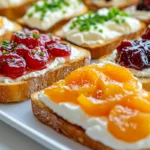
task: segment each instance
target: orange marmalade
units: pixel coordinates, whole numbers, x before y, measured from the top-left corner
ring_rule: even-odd
[[[131,142],[135,142],[144,138],[150,135],[150,93],[142,90],[141,85],[135,77],[126,69],[122,67],[112,64],[108,64],[100,65],[92,64],[94,65],[87,66],[74,71],[69,75],[65,79],[53,84],[53,85],[45,90],[45,94],[53,101],[56,103],[67,102],[76,103],[74,104],[80,105],[84,112],[90,116],[97,117],[107,117],[108,121],[107,127],[109,132],[115,137],[120,140],[131,143]]]

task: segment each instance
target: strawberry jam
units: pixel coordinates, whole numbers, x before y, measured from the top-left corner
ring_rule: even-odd
[[[23,75],[29,71],[40,70],[46,68],[51,61],[55,59],[55,57],[65,57],[70,55],[71,53],[71,49],[70,45],[65,43],[58,37],[56,37],[50,34],[40,34],[39,31],[35,30],[30,31],[28,30],[23,30],[25,31],[16,32],[12,35],[10,43],[9,41],[3,41],[1,45],[0,46],[0,73],[1,73],[6,76],[10,77],[14,79]]]
[[[128,68],[132,68],[138,70],[142,70],[148,68],[150,68],[150,25],[147,30],[144,35],[143,35],[141,39],[132,41],[122,41],[122,42],[117,48],[117,53],[116,62],[120,64],[120,65]]]

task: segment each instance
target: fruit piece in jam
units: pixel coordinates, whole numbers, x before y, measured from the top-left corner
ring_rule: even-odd
[[[46,47],[48,51],[49,54],[55,56],[56,57],[69,56],[71,54],[71,50],[70,45],[65,42],[60,42],[62,43],[59,42],[55,43],[52,41],[46,43]]]
[[[1,54],[0,59],[1,72],[6,76],[13,78],[13,79],[18,77],[24,74],[25,74],[26,70],[26,63],[24,59],[18,55],[16,54],[4,54],[6,55],[2,55]]]
[[[141,89],[141,85],[135,77],[126,69],[122,67],[112,64],[104,64],[102,65],[92,65],[84,67],[74,71],[63,80],[62,80],[48,88],[44,91],[47,96],[52,100],[57,103],[65,102],[69,102],[78,104],[84,111],[84,112],[90,116],[97,117],[103,117],[105,116],[108,120],[108,127],[107,125],[108,130],[112,135],[118,139],[129,143],[131,142],[135,142],[144,138],[150,135],[150,125],[149,127],[150,121],[150,93]]]
[[[33,49],[28,53],[27,53],[26,57],[27,67],[31,69],[40,70],[46,68],[46,65],[48,61],[49,57],[49,56],[46,49],[42,46],[41,47],[37,47]]]
[[[150,124],[149,126],[150,120],[150,114],[140,112],[140,111],[128,108],[129,107],[124,107],[120,105],[116,105],[118,106],[114,107],[110,113],[108,121],[108,129],[117,139],[128,142],[128,143],[135,142],[141,139],[148,137],[150,134]]]
[[[13,79],[23,75],[25,72],[28,73],[28,71],[39,70],[41,70],[47,67],[55,58],[56,57],[65,57],[70,55],[71,53],[71,48],[68,44],[64,44],[59,37],[56,37],[50,34],[40,34],[39,31],[35,30],[30,31],[26,29],[27,30],[16,32],[12,35],[11,40],[10,42],[6,41],[2,41],[4,42],[0,45],[0,56],[5,57],[13,57],[10,55],[16,55],[21,58],[22,61],[25,61],[25,71],[20,64],[20,66],[18,66],[18,58],[17,57],[15,62],[8,61],[7,63],[0,63],[0,73],[1,73],[6,76],[13,78]],[[46,46],[50,45],[54,48],[51,49]],[[16,68],[18,68],[18,72],[17,73]],[[10,65],[13,64],[14,66]],[[10,68],[12,69],[7,69]]]

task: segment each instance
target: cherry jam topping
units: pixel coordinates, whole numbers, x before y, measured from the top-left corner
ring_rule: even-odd
[[[150,9],[150,0],[140,0],[137,6],[137,10],[144,11],[149,11]]]
[[[54,57],[62,57],[69,56],[71,53],[71,49],[69,45],[64,43],[59,37],[56,37],[50,34],[41,34],[36,30],[28,31],[30,30],[23,30],[25,31],[16,32],[12,35],[11,40],[10,42],[6,41],[2,41],[4,42],[0,45],[0,73],[6,76],[10,77],[14,79],[21,76],[27,72],[29,70],[39,70],[43,69],[47,67],[47,63],[50,62],[51,58]]]
[[[116,61],[118,63],[122,66],[129,68],[132,68],[138,70],[142,70],[148,68],[150,68],[150,26],[149,26],[146,32],[142,37],[141,39],[132,41],[122,41],[122,43],[118,46],[117,50],[117,54]]]

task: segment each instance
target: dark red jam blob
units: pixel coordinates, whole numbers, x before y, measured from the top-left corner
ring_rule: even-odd
[[[120,65],[128,68],[132,68],[138,70],[140,70],[145,69],[150,67],[150,40],[138,39],[140,40],[130,41],[123,41],[117,49],[118,54],[117,52],[116,62],[120,64]],[[132,44],[131,45],[131,46],[128,45]],[[129,43],[131,44],[128,44]]]
[[[149,11],[150,9],[150,0],[140,0],[137,6],[137,10],[144,11]]]
[[[54,43],[48,42],[46,43],[46,47],[47,49],[49,54],[56,57],[60,57],[69,56],[71,53],[71,49],[70,45],[64,42],[58,43]]]
[[[26,63],[24,59],[20,56],[16,54],[4,54],[0,56],[0,64],[1,72],[5,75],[14,79],[18,77],[23,75],[26,71]]]

